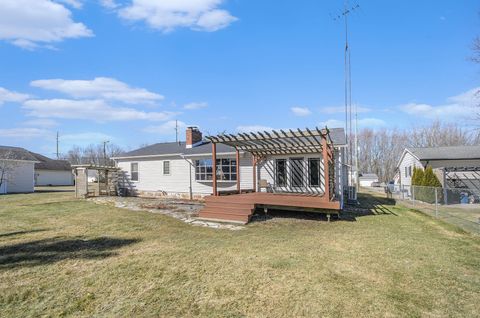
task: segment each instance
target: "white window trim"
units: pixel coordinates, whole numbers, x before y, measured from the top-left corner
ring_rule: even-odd
[[[130,181],[133,182],[139,182],[140,177],[139,170],[139,162],[130,162]],[[132,177],[132,164],[137,164],[137,180],[133,180]]]
[[[171,176],[171,161],[169,160],[165,160],[163,161],[162,162],[162,175],[165,176]],[[165,163],[168,162],[168,168],[169,172],[167,173],[165,173]]]

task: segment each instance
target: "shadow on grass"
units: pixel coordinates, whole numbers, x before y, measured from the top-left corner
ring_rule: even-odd
[[[394,207],[396,203],[395,199],[383,197],[379,195],[375,195],[368,193],[358,193],[358,201],[359,205],[347,205],[341,215],[341,219],[347,221],[356,221],[356,218],[364,216],[381,215],[389,215],[398,216],[392,209],[393,205]]]
[[[139,242],[139,239],[124,239],[107,237],[103,237],[92,239],[85,239],[80,237],[70,238],[55,237],[53,238],[33,241],[4,246],[0,248],[0,268],[5,268],[19,266],[34,266],[48,264],[68,259],[101,259],[117,255],[113,250]]]
[[[0,238],[2,238],[19,235],[23,234],[27,234],[40,232],[47,231],[46,229],[35,229],[31,230],[27,230],[11,232],[6,233],[2,233],[0,234]]]

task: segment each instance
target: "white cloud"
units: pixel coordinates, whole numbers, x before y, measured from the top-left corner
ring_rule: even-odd
[[[71,38],[92,37],[94,33],[83,24],[73,21],[71,15],[71,11],[61,4],[48,0],[0,0],[0,40],[5,40],[17,46],[27,49],[32,49],[58,42]]]
[[[239,126],[236,128],[237,132],[242,133],[251,132],[262,131],[270,131],[275,130],[271,127],[259,125],[248,125],[246,126]]]
[[[104,7],[108,9],[114,9],[118,7],[119,5],[113,0],[100,0],[100,4]]]
[[[37,119],[33,119],[23,122],[23,125],[30,126],[46,128],[49,128],[54,127],[58,125],[58,124],[59,123],[54,120],[46,118],[39,118]]]
[[[370,127],[368,128],[384,126],[387,124],[384,120],[376,118],[362,118],[358,119],[358,126],[359,128],[364,127]],[[334,119],[330,119],[326,121],[319,123],[319,127],[323,127],[327,126],[329,128],[345,128],[345,121]],[[352,124],[354,128],[355,123],[354,120]]]
[[[164,96],[154,93],[142,88],[134,88],[125,83],[112,78],[102,77],[98,77],[91,80],[76,80],[54,79],[35,80],[30,83],[32,86],[44,89],[52,90],[67,94],[75,98],[99,98],[109,100],[114,100],[132,104],[139,103],[148,103],[163,100]]]
[[[49,134],[49,131],[44,129],[26,127],[28,128],[14,128],[0,129],[0,136],[3,138],[20,138],[24,139],[37,138],[44,137]]]
[[[10,91],[4,88],[0,87],[0,105],[1,105],[6,102],[22,102],[29,98],[29,95],[16,92]]]
[[[312,113],[309,108],[305,107],[291,107],[291,109],[290,109],[295,116],[303,117],[311,115]]]
[[[332,128],[343,128],[345,127],[345,123],[342,121],[334,119],[329,119],[329,120],[322,122],[319,123],[319,127],[321,128],[325,127]]]
[[[151,28],[165,32],[169,32],[180,27],[185,27],[199,31],[216,31],[226,27],[238,19],[233,16],[227,11],[217,8],[225,1],[221,0],[132,0],[129,5],[119,10],[119,16],[126,20],[136,22],[143,21]]]
[[[175,133],[175,128],[178,127],[179,131],[187,127],[186,123],[185,123],[181,121],[176,122],[175,120],[171,120],[169,121],[164,123],[160,125],[155,125],[149,126],[144,129],[145,132],[152,133],[160,135],[171,135]]]
[[[345,106],[335,106],[331,107],[324,107],[319,110],[323,113],[330,114],[341,113],[345,113]],[[357,113],[363,113],[370,112],[371,110],[371,108],[360,106],[357,105],[356,110],[357,108]],[[352,108],[355,109],[355,107],[353,104]]]
[[[75,143],[99,143],[105,141],[111,141],[115,139],[114,137],[103,133],[93,132],[83,132],[85,133],[70,134],[60,135],[60,139],[62,142]]]
[[[189,103],[185,105],[184,104],[184,109],[190,110],[194,110],[198,109],[205,108],[208,106],[208,103],[204,102],[191,102],[193,103]]]
[[[400,106],[401,110],[409,115],[418,116],[431,119],[451,119],[471,116],[471,114],[475,113],[475,108],[480,102],[480,86],[479,88],[475,88],[458,95],[448,98],[445,104],[441,105],[433,105],[422,103],[410,103]]]
[[[115,107],[111,106],[102,100],[80,100],[58,99],[47,99],[43,100],[29,100],[23,103],[23,107],[27,112],[28,115],[41,118],[85,119],[99,122],[114,121],[140,120],[157,121],[163,121],[169,119],[176,114],[172,112],[146,112],[132,108],[122,107]]]
[[[83,4],[84,3],[80,0],[54,0],[54,1],[66,4],[76,9],[78,9],[82,8]]]

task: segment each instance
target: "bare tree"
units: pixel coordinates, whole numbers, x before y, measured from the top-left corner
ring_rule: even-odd
[[[445,146],[476,145],[480,144],[480,131],[470,131],[457,124],[447,124],[436,121],[431,124],[426,126],[418,126],[404,131],[383,129],[379,130],[365,129],[359,132],[359,155],[360,171],[364,173],[376,173],[381,181],[389,181],[393,179],[396,166],[401,155],[406,147],[436,147]]]
[[[11,160],[15,157],[13,153],[9,151],[4,154],[0,160],[0,190],[5,184],[12,183],[13,181],[13,175],[15,170],[18,165],[18,162],[14,160]]]
[[[78,146],[73,146],[67,153],[65,157],[71,164],[86,164],[103,165],[107,165],[112,164],[111,158],[119,155],[125,151],[119,146],[115,144],[107,144],[104,152],[103,145],[96,145],[92,144],[83,148]]]

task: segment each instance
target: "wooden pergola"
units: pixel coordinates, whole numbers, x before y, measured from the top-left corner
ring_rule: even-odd
[[[233,222],[248,223],[256,208],[263,208],[265,212],[269,209],[277,209],[323,213],[330,219],[330,214],[339,214],[341,208],[340,201],[335,197],[334,184],[334,156],[333,143],[327,128],[323,129],[316,128],[301,130],[282,130],[242,133],[236,135],[226,134],[211,137],[207,137],[212,143],[212,166],[213,195],[205,198],[205,206],[198,215],[202,219]],[[271,156],[294,155],[302,156],[308,154],[320,154],[323,161],[324,192],[312,194],[307,191],[294,192],[284,191],[272,193],[266,192],[256,192],[257,186],[257,164],[260,160],[267,159]],[[217,153],[216,149],[218,142],[236,148],[236,161],[237,189],[236,194],[225,196],[219,194],[217,187]],[[240,186],[240,151],[251,153],[253,162],[253,183],[254,193],[242,193]]]
[[[333,168],[334,156],[333,145],[328,128],[320,129],[319,128],[311,129],[306,128],[305,130],[278,130],[258,132],[242,133],[236,135],[230,134],[223,134],[215,136],[207,137],[212,143],[213,185],[213,195],[218,196],[216,169],[217,171],[216,162],[217,157],[216,144],[220,143],[228,145],[236,149],[237,171],[237,192],[240,193],[240,151],[248,152],[252,154],[253,160],[253,188],[255,192],[257,188],[257,162],[262,159],[270,155],[282,155],[322,153],[323,163],[324,161],[325,190],[324,197],[329,200],[334,196],[333,185]]]

